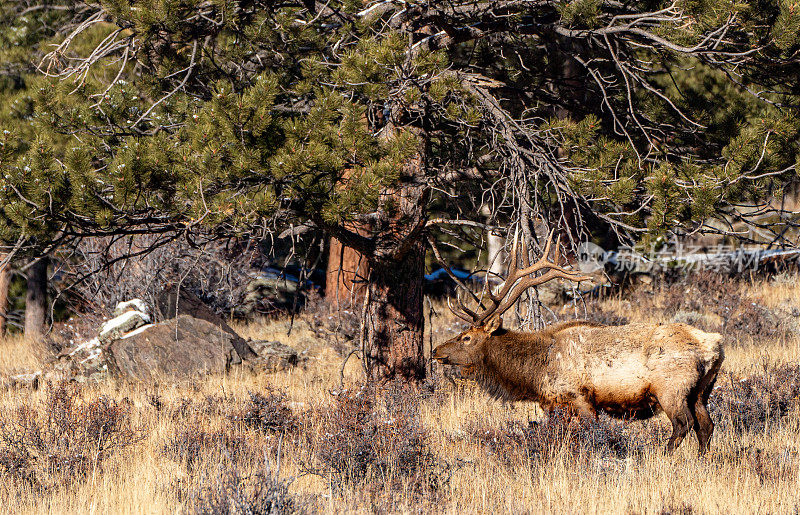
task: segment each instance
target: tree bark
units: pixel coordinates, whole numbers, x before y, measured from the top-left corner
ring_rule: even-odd
[[[329,242],[328,257],[326,273],[325,300],[329,303],[339,306],[343,303],[348,306],[363,298],[365,292],[366,280],[369,274],[367,259],[363,253],[345,244],[338,238],[330,235]],[[369,232],[364,225],[349,229],[360,236],[368,236]],[[353,169],[346,169],[342,177],[340,187],[345,188]]]
[[[505,240],[502,236],[492,233],[492,231],[486,231],[488,270],[492,280],[499,280],[503,275],[507,259],[506,253],[504,247]]]
[[[397,187],[384,191],[379,202],[379,212],[383,215],[374,253],[370,261],[369,294],[365,324],[365,356],[368,374],[371,380],[385,380],[399,378],[409,381],[423,380],[426,371],[423,342],[424,331],[423,286],[426,248],[424,234],[430,190],[425,179],[425,149],[420,147],[420,152],[404,168],[404,177]]]
[[[425,248],[420,240],[414,243],[401,261],[373,264],[370,277],[370,287],[365,324],[365,350],[370,380],[383,380],[399,378],[409,381],[423,380],[426,372],[423,343],[424,318],[423,301],[423,287]]]
[[[333,303],[349,301],[354,302],[363,297],[365,291],[366,279],[369,274],[369,268],[367,260],[360,252],[342,244],[337,238],[331,236],[329,243],[329,252],[327,264],[325,298],[328,302]]]
[[[412,382],[423,380],[426,371],[423,342],[424,328],[423,284],[425,265],[425,227],[430,190],[426,176],[426,138],[421,130],[406,128],[418,132],[420,146],[416,155],[403,165],[402,174],[397,185],[380,191],[378,205],[368,229],[363,226],[355,229],[341,226],[328,226],[332,239],[336,237],[341,247],[332,242],[331,249],[334,261],[329,260],[328,275],[329,285],[336,287],[336,279],[332,280],[331,273],[342,270],[366,279],[366,296],[364,300],[362,335],[363,357],[368,379],[372,381],[384,381],[396,378]],[[383,138],[393,138],[397,130],[391,123],[383,128]],[[320,220],[320,226],[325,227],[325,222]],[[335,295],[327,291],[326,296]]]
[[[39,338],[45,333],[47,321],[48,303],[47,295],[49,258],[45,256],[34,262],[29,268],[27,274],[27,288],[24,332],[26,336],[33,338]]]
[[[7,318],[9,302],[9,291],[11,276],[10,262],[4,266],[0,265],[0,337],[2,337],[6,334],[7,326]],[[6,258],[6,254],[0,254],[0,263]]]

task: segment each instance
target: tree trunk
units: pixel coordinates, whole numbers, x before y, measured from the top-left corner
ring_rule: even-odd
[[[365,325],[367,367],[371,380],[383,380],[399,378],[409,381],[418,381],[424,378],[426,370],[425,366],[423,342],[424,317],[423,302],[423,284],[425,257],[425,247],[421,239],[412,246],[401,261],[384,263],[373,263]]]
[[[7,326],[7,317],[9,302],[9,292],[11,273],[10,263],[4,265],[0,265],[0,337],[2,337],[6,334]],[[0,254],[0,263],[8,256],[4,254]]]
[[[492,233],[492,231],[486,231],[487,246],[488,270],[490,273],[490,280],[499,282],[503,276],[507,259],[506,253],[504,247],[505,240],[502,236]]]
[[[367,260],[362,253],[344,244],[333,235],[329,239],[329,248],[326,275],[325,300],[330,304],[350,306],[363,297],[369,271]],[[365,226],[358,226],[354,228],[347,227],[362,236],[367,236],[369,232]],[[345,188],[353,169],[346,169],[343,175],[341,187]]]
[[[331,303],[349,301],[353,302],[363,297],[367,278],[369,274],[369,269],[367,261],[361,253],[349,247],[345,246],[335,237],[330,237],[329,248],[329,253],[327,265],[325,299]]]
[[[27,275],[27,291],[26,300],[25,323],[24,331],[26,336],[33,338],[39,338],[45,333],[47,321],[48,304],[47,295],[49,257],[43,257],[32,264],[28,270]]]
[[[377,211],[384,217],[377,225],[381,230],[377,239],[375,251],[370,260],[370,276],[365,329],[365,361],[370,380],[382,380],[400,378],[410,382],[422,380],[426,372],[423,343],[424,329],[423,286],[426,248],[424,235],[428,202],[430,193],[425,176],[425,149],[421,147],[419,153],[406,164],[401,184],[382,193]]]

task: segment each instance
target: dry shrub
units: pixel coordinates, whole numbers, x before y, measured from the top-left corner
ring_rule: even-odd
[[[306,433],[312,439],[307,443],[312,453],[302,465],[305,472],[328,478],[335,489],[347,487],[359,488],[374,500],[392,491],[425,495],[436,491],[447,478],[448,466],[435,458],[428,448],[428,431],[420,422],[418,414],[420,389],[391,383],[384,391],[366,386],[353,390],[347,390],[337,394],[332,405],[315,407],[312,414],[317,431]]]
[[[794,480],[798,472],[798,460],[797,453],[789,450],[778,451],[762,449],[751,445],[731,450],[727,450],[721,453],[719,460],[737,464],[739,468],[753,472],[762,485],[766,483],[784,480]]]
[[[208,419],[214,417],[227,416],[235,407],[236,399],[231,396],[204,395],[196,399],[181,396],[172,402],[165,402],[158,391],[146,394],[148,404],[155,409],[159,416],[165,416],[172,420],[177,419],[183,419],[189,424],[193,424],[202,419]]]
[[[166,411],[170,418],[181,419],[185,419],[190,418],[199,414],[199,409],[196,403],[195,403],[190,399],[185,397],[181,397],[173,403],[171,403],[167,406]],[[158,406],[160,406],[159,411],[164,410],[164,405],[160,401],[155,401]],[[151,400],[151,404],[153,404],[154,400]]]
[[[36,404],[23,403],[2,413],[0,420],[0,470],[13,480],[26,483],[36,488],[49,489],[82,481],[94,471],[100,468],[109,457],[143,438],[143,429],[134,427],[131,414],[131,404],[125,399],[119,403],[102,396],[91,399],[83,399],[79,386],[63,382],[48,387],[43,400]]]
[[[69,348],[73,348],[78,344],[89,340],[98,335],[98,330],[106,320],[101,315],[99,312],[89,312],[76,316],[70,317],[67,321],[54,323],[52,330],[47,336],[45,341],[47,345],[56,355]]]
[[[565,320],[576,319],[589,321],[609,326],[619,326],[629,324],[629,318],[614,312],[606,311],[599,307],[593,302],[587,303],[585,311],[581,311],[563,319]]]
[[[265,393],[257,393],[249,392],[249,399],[242,408],[235,411],[230,417],[230,421],[243,423],[246,427],[260,430],[267,433],[282,433],[297,429],[299,424],[296,416],[288,405],[286,393],[268,387]]]
[[[666,316],[673,317],[677,311],[702,311],[707,308],[724,319],[731,316],[739,307],[743,301],[741,293],[745,286],[735,278],[708,271],[693,273],[665,286],[662,291],[664,298],[663,308]]]
[[[198,470],[198,466],[207,461],[230,465],[250,459],[257,454],[240,430],[244,427],[270,433],[284,433],[296,430],[299,426],[298,419],[288,406],[286,394],[276,389],[268,388],[265,393],[249,393],[249,398],[241,404],[233,397],[207,395],[197,402],[183,397],[167,406],[156,393],[147,396],[151,405],[174,420],[182,419],[184,429],[177,432],[162,445],[162,454],[173,461],[185,465],[189,471]],[[215,419],[229,422],[220,429],[209,429],[207,421]]]
[[[697,319],[694,324],[705,330],[718,331],[730,337],[728,341],[734,343],[743,337],[750,337],[754,339],[772,339],[789,334],[795,325],[790,314],[777,312],[757,303],[750,301],[743,293],[748,287],[742,279],[708,271],[689,274],[675,282],[663,286],[661,292],[663,296],[662,310],[665,318],[673,318],[677,314],[683,318],[694,313]],[[708,311],[718,316],[722,321],[722,326],[711,327],[701,314]],[[642,298],[642,294],[634,294],[631,300],[645,305],[652,299]]]
[[[288,490],[294,478],[279,478],[280,466],[274,474],[265,458],[263,468],[251,474],[243,475],[236,463],[221,464],[212,471],[204,473],[199,485],[190,497],[189,511],[193,513],[218,515],[227,514],[282,514],[302,512],[302,505]]]
[[[790,332],[785,315],[781,315],[766,307],[753,302],[744,302],[734,314],[724,324],[723,331],[735,337],[750,336],[756,339],[768,339],[786,336]]]
[[[200,402],[194,403],[195,405],[192,411],[196,414],[199,414],[206,417],[215,416],[226,416],[237,401],[233,396],[204,395]]]
[[[238,460],[244,460],[254,455],[253,450],[243,437],[224,430],[205,430],[197,424],[193,424],[185,429],[174,434],[162,447],[162,454],[169,459],[185,466],[191,472],[198,470],[198,466],[206,461],[230,464]]]
[[[139,297],[153,307],[166,284],[180,282],[182,289],[196,294],[216,312],[230,313],[243,299],[247,285],[252,280],[249,274],[264,265],[265,257],[257,247],[235,241],[213,242],[198,246],[182,238],[174,239],[165,236],[149,234],[123,238],[86,238],[61,261],[64,275],[70,283],[72,279],[83,278],[76,287],[76,298],[83,300],[72,307],[79,313],[101,313],[110,314],[117,302]],[[130,259],[122,259],[126,255],[136,255]]]
[[[342,300],[336,303],[327,302],[315,289],[307,293],[303,319],[307,321],[311,329],[319,339],[323,339],[329,342],[333,349],[343,356],[350,352],[354,347],[353,343],[357,340],[361,330],[361,311],[362,307],[360,303],[347,300]]]
[[[285,394],[269,388],[265,394],[250,393],[249,399],[240,404],[232,397],[207,396],[197,403],[184,398],[168,409],[164,409],[162,401],[150,400],[171,416],[184,418],[185,429],[178,431],[162,445],[162,455],[184,466],[192,476],[200,479],[194,484],[175,485],[175,495],[188,501],[188,511],[194,513],[226,514],[231,513],[291,513],[300,510],[298,499],[287,492],[292,478],[280,479],[278,470],[273,475],[264,455],[264,467],[253,470],[252,465],[258,462],[265,447],[248,440],[242,428],[251,428],[270,433],[281,433],[281,438],[273,441],[279,448],[283,433],[299,428],[298,420],[288,406]],[[225,423],[220,429],[208,428],[208,421],[214,418]],[[271,449],[273,445],[267,444],[266,448]]]
[[[626,427],[625,423],[603,415],[593,421],[579,419],[571,416],[566,410],[555,410],[545,421],[528,421],[527,424],[517,421],[509,421],[502,427],[487,426],[485,421],[479,421],[472,424],[467,431],[468,435],[475,440],[485,449],[509,465],[515,460],[524,457],[530,458],[532,463],[547,463],[562,456],[574,462],[578,460],[587,461],[602,459],[623,459],[657,442],[660,436],[655,429],[649,429],[642,433],[636,433]]]
[[[768,423],[778,421],[800,405],[800,365],[790,365],[786,364],[776,367],[764,365],[764,373],[737,380],[730,375],[719,377],[719,382],[710,399],[710,411],[719,424],[721,429],[729,426],[738,431],[761,431]]]

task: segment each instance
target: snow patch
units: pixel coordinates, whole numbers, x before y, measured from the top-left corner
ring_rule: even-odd
[[[120,339],[124,339],[128,338],[145,331],[147,329],[153,326],[155,324],[146,324],[134,330],[123,335]]]
[[[86,350],[91,350],[100,347],[100,342],[98,338],[94,338],[90,340],[79,345],[68,354],[72,356],[79,352]]]
[[[104,336],[109,335],[114,331],[124,332],[124,327],[131,324],[134,320],[138,318],[146,324],[151,322],[150,316],[145,313],[138,311],[128,311],[104,323],[99,331],[101,340]],[[127,328],[132,330],[135,326]]]
[[[149,314],[150,310],[148,305],[141,299],[136,298],[128,301],[123,301],[118,303],[115,308],[114,313],[115,316],[119,316],[130,310],[137,311],[145,314]]]

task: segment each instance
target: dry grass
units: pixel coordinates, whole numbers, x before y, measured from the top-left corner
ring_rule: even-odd
[[[240,372],[183,385],[136,385],[108,383],[84,387],[80,396],[88,402],[103,396],[129,408],[131,426],[141,432],[136,441],[104,456],[102,463],[62,486],[37,487],[2,476],[0,499],[5,511],[16,513],[164,513],[219,512],[220,503],[238,502],[257,512],[423,512],[468,513],[506,512],[675,513],[796,513],[800,508],[800,400],[789,386],[792,371],[778,377],[777,366],[800,363],[800,341],[797,335],[743,338],[729,344],[713,412],[717,427],[710,456],[698,460],[695,441],[688,439],[672,458],[662,452],[669,427],[665,418],[627,424],[603,419],[594,427],[575,427],[557,420],[545,421],[538,407],[530,404],[505,405],[491,400],[470,385],[438,379],[410,393],[393,385],[381,391],[360,388],[360,364],[352,358],[345,370],[346,393],[339,390],[340,352],[301,318],[288,337],[286,321],[268,321],[237,327],[245,337],[282,340],[308,355],[303,368],[259,377]],[[743,284],[744,298],[771,308],[800,305],[800,289],[795,279]],[[663,294],[657,291],[647,302],[614,298],[595,303],[594,309],[640,321],[663,321]],[[21,339],[0,341],[0,374],[18,373],[38,367],[42,355]],[[732,402],[749,402],[737,385],[748,376],[757,376],[754,386],[766,405],[780,404],[784,417],[772,411],[744,427],[732,423],[741,407]],[[41,408],[49,389],[0,391],[0,422],[5,428],[21,403]],[[435,319],[434,343],[453,331],[454,322],[443,315]]]
[[[0,337],[0,377],[28,372],[34,370],[41,368],[43,360],[47,353],[45,347],[21,336],[11,336],[4,339]]]

